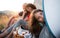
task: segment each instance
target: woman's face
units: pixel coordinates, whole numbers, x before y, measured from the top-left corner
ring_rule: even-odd
[[[45,22],[44,21],[43,13],[42,12],[38,12],[34,14],[36,19],[41,22]]]
[[[26,7],[26,10],[29,12],[33,11],[32,10],[32,8],[30,7]]]

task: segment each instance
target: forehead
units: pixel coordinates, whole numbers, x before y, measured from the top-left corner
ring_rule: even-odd
[[[27,5],[27,3],[23,4],[23,7],[26,7]]]
[[[34,15],[39,15],[43,13],[39,11],[39,12],[34,13]]]
[[[41,14],[38,14],[41,12],[37,13],[35,13],[34,16],[37,17]]]
[[[42,13],[43,12],[38,12],[33,15],[37,18],[42,14]]]

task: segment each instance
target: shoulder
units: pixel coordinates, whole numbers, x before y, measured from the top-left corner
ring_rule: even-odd
[[[50,33],[48,28],[46,27],[48,26],[44,26],[39,36],[39,38],[54,38],[51,33]]]

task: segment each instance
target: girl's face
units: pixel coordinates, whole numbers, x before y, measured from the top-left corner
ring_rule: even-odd
[[[35,17],[38,21],[43,22],[44,22],[43,12],[42,14],[42,12],[38,12],[34,14]]]

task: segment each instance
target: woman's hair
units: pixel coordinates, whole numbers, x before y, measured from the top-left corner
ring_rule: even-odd
[[[34,14],[36,13],[43,12],[43,11],[39,9],[35,9],[35,11],[34,9],[30,15],[30,18],[28,24],[29,22],[30,32],[33,34],[39,34],[42,28],[39,23],[39,21],[35,18]]]
[[[31,7],[32,9],[36,9],[36,6],[33,4],[29,3],[29,5],[28,3],[26,7]]]

